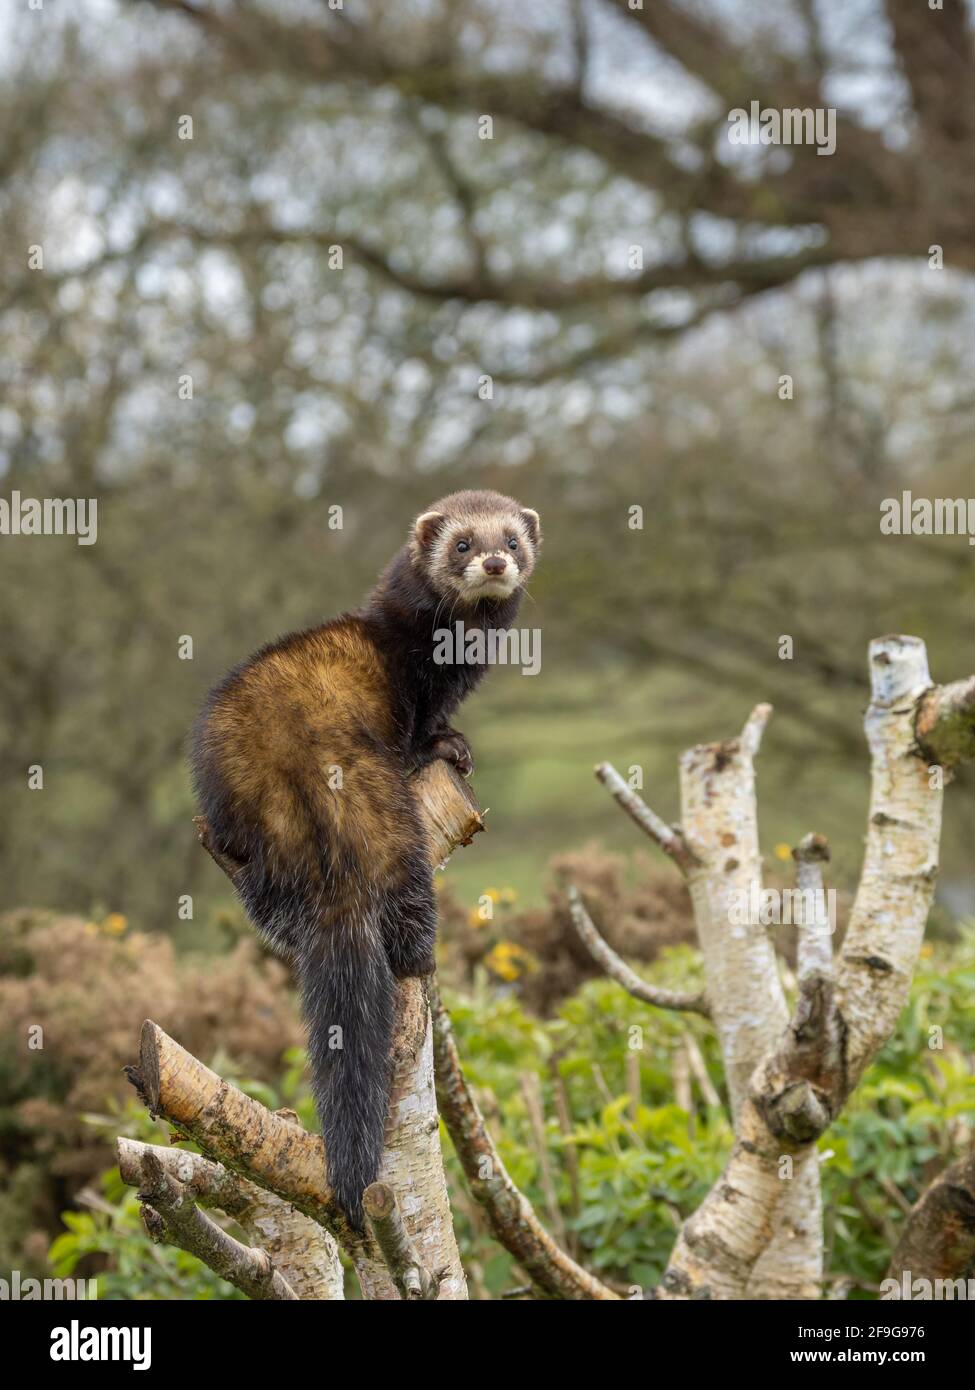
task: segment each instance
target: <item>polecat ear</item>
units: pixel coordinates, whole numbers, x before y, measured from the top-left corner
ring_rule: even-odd
[[[535,547],[539,544],[541,537],[540,517],[536,511],[530,508],[521,508],[521,515],[526,525],[530,537]]]
[[[414,536],[416,543],[420,550],[425,551],[430,548],[446,520],[444,514],[435,511],[431,511],[420,515],[414,524]]]

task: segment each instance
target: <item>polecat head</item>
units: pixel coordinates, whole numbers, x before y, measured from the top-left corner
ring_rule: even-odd
[[[451,494],[420,515],[414,524],[410,547],[412,561],[439,594],[457,599],[461,605],[509,598],[526,583],[533,570],[542,537],[538,513],[497,492],[469,490]]]

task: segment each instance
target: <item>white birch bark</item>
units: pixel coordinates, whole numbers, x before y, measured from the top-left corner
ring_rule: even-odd
[[[426,993],[421,980],[405,980],[398,987],[393,1079],[391,1088],[387,1140],[378,1181],[388,1185],[395,1194],[401,1216],[412,1245],[428,1274],[439,1279],[438,1299],[452,1301],[467,1299],[467,1285],[455,1238],[444,1171],[434,1077],[431,1016]],[[386,1262],[376,1243],[371,1241],[356,1262],[356,1270],[364,1298],[382,1301],[401,1298]]]
[[[300,1300],[344,1300],[344,1278],[336,1241],[326,1230],[283,1199],[197,1153],[185,1149],[150,1146],[121,1136],[117,1142],[119,1169],[124,1182],[136,1187],[142,1183],[144,1157],[150,1150],[162,1166],[201,1207],[215,1207],[234,1219],[247,1232],[252,1244],[262,1247]]]
[[[946,744],[961,757],[973,754],[967,746],[971,682],[932,690],[923,643],[916,638],[895,636],[875,640],[870,647],[872,698],[865,722],[871,754],[871,802],[864,864],[835,983],[811,967],[803,972],[797,1011],[779,1044],[754,1072],[738,1115],[734,1148],[724,1173],[679,1235],[659,1296],[736,1298],[752,1292],[785,1195],[777,1175],[782,1153],[798,1160],[813,1153],[816,1139],[834,1119],[876,1053],[891,1034],[909,993],[937,875],[942,803],[941,781],[930,765],[931,750]]]
[[[739,738],[692,748],[681,757],[682,835],[699,863],[689,866],[687,877],[705,969],[706,995],[721,1047],[735,1126],[756,1064],[775,1047],[789,1018],[771,936],[762,925],[731,921],[734,898],[748,902],[753,888],[762,888],[762,863],[759,847],[754,762],[772,708],[760,704],[751,714]],[[819,1170],[814,1152],[792,1166],[792,1176],[776,1180],[788,1184],[777,1214],[775,1231],[754,1272],[745,1296],[752,1298],[819,1298],[822,1273],[822,1224]]]
[[[930,765],[916,754],[915,721],[921,698],[932,688],[924,643],[915,637],[891,636],[871,642],[872,700],[864,722],[871,755],[871,794],[864,863],[840,958],[838,1003],[849,1030],[847,1061],[850,1087],[855,1085],[878,1048],[889,1037],[907,998],[933,896],[938,869],[943,797],[940,778],[932,777]]]

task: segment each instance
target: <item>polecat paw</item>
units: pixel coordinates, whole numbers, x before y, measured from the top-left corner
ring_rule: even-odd
[[[474,769],[472,753],[465,737],[458,732],[452,732],[436,739],[431,746],[431,758],[440,758],[452,764],[462,776],[469,777]]]

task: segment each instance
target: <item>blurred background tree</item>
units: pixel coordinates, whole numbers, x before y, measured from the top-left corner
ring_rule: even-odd
[[[177,896],[226,892],[194,845],[182,747],[208,683],[263,640],[357,603],[418,509],[444,490],[474,482],[510,490],[543,513],[547,548],[528,613],[545,634],[541,676],[499,673],[466,716],[480,756],[479,794],[499,818],[473,876],[497,862],[523,894],[538,897],[540,857],[594,833],[621,833],[588,769],[604,756],[641,765],[663,811],[676,810],[672,756],[687,743],[733,730],[754,698],[772,698],[781,715],[763,758],[763,805],[779,840],[806,830],[810,809],[836,845],[850,844],[865,794],[859,720],[867,638],[891,629],[924,633],[937,673],[951,675],[973,634],[971,553],[961,538],[881,538],[878,504],[901,490],[952,497],[968,488],[973,404],[971,114],[964,7],[859,0],[842,10],[798,0],[761,16],[742,4],[515,3],[431,0],[402,5],[91,0],[6,13],[0,101],[4,182],[0,200],[0,465],[9,491],[99,498],[99,543],[3,538],[2,770],[7,821],[0,861],[6,903],[125,911],[154,926],[175,927]],[[727,110],[750,104],[837,105],[837,151],[730,144]],[[946,845],[946,885],[961,906],[973,899],[957,816]],[[30,763],[45,767],[45,792],[25,789]],[[794,638],[794,660],[779,659],[779,636]],[[180,637],[193,637],[193,661],[178,659]],[[344,529],[327,528],[331,506],[343,507]]]

